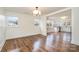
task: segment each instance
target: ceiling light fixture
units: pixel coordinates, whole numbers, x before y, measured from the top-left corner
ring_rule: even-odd
[[[41,11],[38,10],[38,7],[35,7],[37,8],[33,11],[33,15],[38,16],[42,15],[41,14]]]
[[[69,18],[67,16],[63,16],[59,18],[66,20],[65,19]]]

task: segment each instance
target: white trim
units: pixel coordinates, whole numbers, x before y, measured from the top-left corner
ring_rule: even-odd
[[[66,9],[59,10],[55,12],[53,12],[49,14],[45,15],[46,16],[50,16],[61,12],[72,9],[70,8],[64,8]]]
[[[4,45],[6,40],[4,40],[0,45],[0,51],[1,51]]]
[[[77,42],[75,42],[71,41],[71,44],[78,45],[79,47],[79,43]]]
[[[8,40],[16,38],[26,37],[34,35],[40,34],[42,33],[29,33],[31,34],[26,34],[18,36],[10,37],[6,37],[6,40]]]

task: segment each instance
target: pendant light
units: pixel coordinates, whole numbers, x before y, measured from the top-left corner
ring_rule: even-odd
[[[38,7],[35,7],[35,10],[33,11],[33,15],[38,16],[42,15],[41,14],[41,11],[38,10]]]

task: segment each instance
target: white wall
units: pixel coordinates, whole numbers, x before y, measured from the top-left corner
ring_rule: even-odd
[[[72,41],[70,41],[74,44],[79,45],[79,8],[77,7],[73,8],[72,9]]]
[[[13,12],[8,12],[7,10],[6,15],[9,16],[15,16],[19,17],[18,24],[20,25],[17,27],[8,27],[7,30],[6,35],[6,39],[8,39],[20,37],[27,36],[31,35],[40,34],[40,32],[39,28],[34,26],[34,20],[33,16],[25,14]]]
[[[2,8],[0,8],[0,50],[1,50],[5,42],[5,30],[6,26],[4,13]]]
[[[40,29],[41,27],[41,34],[45,36],[47,35],[47,33],[46,29],[47,31],[46,26],[46,16],[41,16]]]

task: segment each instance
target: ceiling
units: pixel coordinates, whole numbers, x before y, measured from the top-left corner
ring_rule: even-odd
[[[28,13],[26,14],[32,15],[32,13],[35,8],[36,7],[5,7],[3,8],[7,11],[11,11],[23,13]],[[50,13],[53,12],[66,8],[67,7],[39,7],[39,9],[42,13],[42,15],[45,15]]]
[[[71,19],[71,9],[69,9],[69,10],[58,13],[50,16],[48,17],[60,17],[67,16],[68,19]]]

